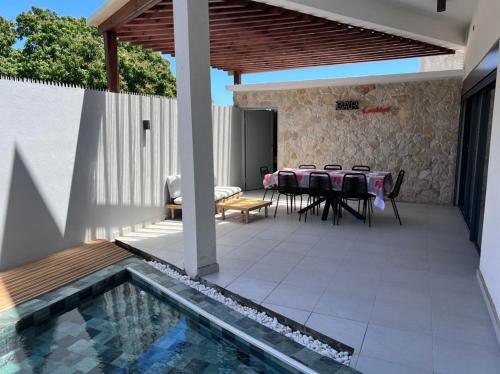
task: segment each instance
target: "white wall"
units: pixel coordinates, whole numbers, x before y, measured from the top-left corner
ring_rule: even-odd
[[[114,234],[131,229],[136,225],[164,217],[165,176],[179,172],[176,101],[164,98],[112,93],[0,79],[0,270],[23,264],[84,241],[97,238],[112,239]],[[219,184],[240,184],[241,146],[241,126],[238,113],[230,107],[213,107],[215,170]],[[141,124],[144,119],[151,120],[151,130],[144,131]]]
[[[492,301],[497,313],[500,312],[500,199],[498,193],[500,190],[500,176],[498,172],[500,169],[500,91],[500,68],[497,72],[497,85],[495,97],[491,134],[487,185],[483,228],[480,264],[480,270]],[[498,324],[498,313],[495,317]],[[496,328],[500,328],[499,324]]]
[[[477,8],[469,29],[467,46],[465,58],[465,77],[473,70],[500,38],[500,0],[479,0]]]
[[[480,264],[479,269],[484,280],[484,285],[491,299],[486,300],[490,305],[493,320],[500,340],[500,324],[499,320],[500,304],[500,200],[498,196],[500,189],[500,177],[497,171],[500,169],[500,74],[498,69],[497,74],[497,87],[495,96],[491,135],[487,185],[482,240]],[[468,41],[465,59],[465,78],[476,67],[495,44],[499,42],[500,34],[500,0],[480,0],[469,30]],[[497,61],[496,65],[500,67],[500,61]]]
[[[241,168],[242,152],[242,127],[240,110],[231,106],[225,106],[213,105],[212,110],[214,145],[214,154],[215,176],[219,185],[243,186],[243,177]]]

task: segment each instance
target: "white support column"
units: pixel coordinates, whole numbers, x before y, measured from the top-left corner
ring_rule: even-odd
[[[214,211],[214,176],[210,78],[209,23],[208,0],[173,0],[174,19],[175,47],[178,109],[179,141],[181,164],[184,249],[184,263],[186,272],[191,276],[210,274],[219,270],[216,260],[216,241]]]

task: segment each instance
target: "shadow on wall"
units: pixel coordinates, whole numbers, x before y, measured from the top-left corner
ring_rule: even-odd
[[[79,126],[76,151],[61,150],[57,157],[68,157],[74,161],[66,220],[63,228],[58,226],[50,208],[28,166],[22,155],[31,149],[21,149],[16,145],[9,189],[3,239],[0,255],[0,271],[30,262],[91,239],[111,239],[114,232],[163,215],[163,179],[166,171],[164,155],[159,149],[166,144],[162,141],[152,146],[150,137],[137,125],[144,114],[142,106],[148,106],[147,100],[141,103],[142,97],[127,95],[114,95],[102,92],[86,91],[84,95],[80,123],[70,125]],[[160,119],[156,123],[159,134]],[[47,151],[51,148],[48,142]]]
[[[49,247],[44,249],[45,243],[49,243],[57,249],[64,247],[64,239],[48,208],[38,190],[19,152],[16,147],[15,152],[11,178],[7,211],[0,261],[2,270],[23,262],[24,259],[33,257],[32,251],[42,256],[50,251]]]
[[[0,271],[39,259],[58,251],[94,239],[113,239],[115,235],[164,218],[166,197],[165,182],[168,175],[178,174],[180,170],[176,100],[165,98],[113,93],[0,79],[0,107],[5,121],[16,120],[16,126],[7,127],[1,139],[6,146],[0,149],[0,170],[12,170],[9,181],[0,185],[0,220],[6,213],[4,231],[0,230]],[[220,185],[239,185],[241,177],[241,132],[238,111],[231,107],[213,106],[214,157],[216,174]],[[150,130],[143,129],[142,120],[150,120]]]

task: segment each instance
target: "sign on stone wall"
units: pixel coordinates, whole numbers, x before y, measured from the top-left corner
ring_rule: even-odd
[[[336,101],[336,110],[359,110],[360,106],[359,105],[359,101],[357,100],[340,100]]]
[[[367,108],[369,107],[360,108],[360,102],[357,100],[336,100],[336,110],[340,111],[353,110],[360,110],[364,114],[381,114],[391,112],[392,108],[389,106],[381,107]]]

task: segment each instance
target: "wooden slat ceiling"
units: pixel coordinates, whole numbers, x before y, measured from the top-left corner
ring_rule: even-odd
[[[453,50],[426,43],[341,23],[302,13],[248,0],[209,0],[211,66],[222,70],[248,73],[318,66],[448,54],[453,54]],[[130,0],[129,9],[123,8],[99,27],[101,31],[112,30],[117,32],[119,40],[141,45],[150,49],[175,56],[172,0]]]

